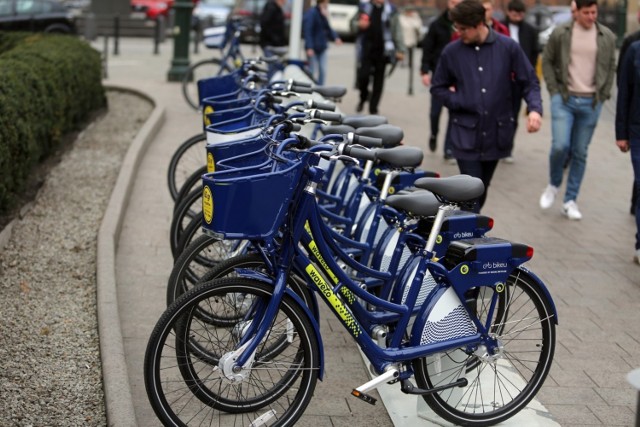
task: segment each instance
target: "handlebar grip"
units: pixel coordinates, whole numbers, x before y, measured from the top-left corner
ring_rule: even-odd
[[[296,84],[291,84],[290,86],[290,90],[293,92],[309,94],[313,93],[311,87],[304,86],[300,86]]]
[[[354,133],[350,132],[347,136],[347,142],[350,144],[358,144],[370,148],[379,148],[383,147],[383,140],[380,138],[358,135]]]
[[[297,81],[293,79],[289,79],[289,81],[290,85],[295,86],[308,88],[312,88],[312,84],[310,83]]]
[[[375,150],[369,150],[365,148],[349,145],[343,146],[343,154],[349,156],[359,159],[375,161],[377,157]]]
[[[307,101],[307,107],[311,109],[315,109],[327,111],[335,111],[336,107],[335,103],[330,102],[326,102],[318,101],[311,99]]]
[[[314,110],[311,115],[312,120],[313,118],[318,119],[330,122],[335,122],[340,123],[342,120],[342,114],[333,112]]]

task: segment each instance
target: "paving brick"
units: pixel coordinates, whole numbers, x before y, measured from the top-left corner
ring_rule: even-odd
[[[579,404],[573,405],[564,405],[560,404],[546,403],[545,406],[553,415],[555,419],[562,427],[572,425],[578,426],[597,425],[602,425],[602,422],[590,411],[587,406]]]

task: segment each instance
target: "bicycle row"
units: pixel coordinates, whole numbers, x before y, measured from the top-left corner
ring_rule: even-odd
[[[366,402],[376,403],[369,391],[384,383],[397,383],[404,393],[420,395],[438,415],[458,425],[491,425],[509,418],[527,405],[542,385],[552,363],[558,315],[547,287],[523,265],[534,255],[532,247],[485,235],[492,229],[492,219],[462,209],[484,191],[481,181],[467,176],[440,177],[419,169],[423,152],[402,145],[402,131],[376,116],[347,117],[328,112],[334,105],[298,99],[296,93],[317,91],[338,99],[344,91],[275,80],[261,84],[259,66],[249,60],[234,77],[234,85],[226,84],[229,109],[218,96],[202,97],[205,137],[192,146],[208,157],[198,165],[188,191],[180,191],[180,235],[167,294],[168,307],[151,334],[145,359],[145,386],[155,412],[165,425],[193,425],[206,422],[221,425],[293,425],[302,415],[325,368],[317,298],[324,301],[354,339],[371,364],[375,379],[352,390],[352,394]],[[302,136],[300,126],[313,127],[310,137]],[[190,203],[183,193],[195,195]]]

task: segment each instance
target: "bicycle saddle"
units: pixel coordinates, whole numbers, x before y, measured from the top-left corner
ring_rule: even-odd
[[[354,116],[345,116],[342,121],[342,125],[343,124],[351,126],[355,128],[366,127],[370,127],[388,123],[386,117],[378,115],[356,115]]]
[[[354,132],[358,135],[378,138],[382,139],[383,148],[390,148],[398,146],[404,138],[403,130],[399,127],[388,124],[383,124],[378,126],[368,127],[360,127]]]
[[[436,215],[441,204],[431,192],[423,190],[418,190],[402,194],[389,196],[384,203],[396,209],[408,212],[415,216],[426,217],[434,216]]]
[[[430,191],[444,200],[455,203],[470,201],[479,197],[483,194],[484,190],[483,182],[478,178],[467,175],[454,175],[454,176],[443,178],[420,178],[415,181],[414,185],[419,188]]]
[[[399,146],[392,148],[384,148],[376,150],[376,160],[384,162],[394,167],[400,168],[407,167],[418,167],[422,162],[423,158],[423,154],[422,150],[416,147]]]

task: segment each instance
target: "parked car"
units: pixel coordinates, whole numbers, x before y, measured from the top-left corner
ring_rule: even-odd
[[[214,26],[224,25],[234,5],[234,0],[199,0],[194,7],[192,14],[194,25],[202,24],[204,28]]]
[[[329,14],[328,19],[331,26],[341,39],[348,40],[356,39],[357,31],[352,31],[351,24],[359,8],[359,0],[331,0],[328,6],[328,10]]]
[[[259,43],[260,25],[260,16],[267,0],[235,0],[234,6],[228,18],[239,22],[245,29],[241,34],[240,38],[242,43],[246,43],[255,44]],[[284,8],[285,20],[285,26],[289,29],[290,21],[290,11],[288,3]]]
[[[161,16],[168,17],[169,11],[173,6],[175,0],[131,0],[131,17],[136,18],[154,20]]]
[[[75,18],[75,14],[59,3],[49,0],[32,0],[28,1],[14,0],[0,0],[0,30],[35,31],[40,32],[73,34],[77,32]]]

